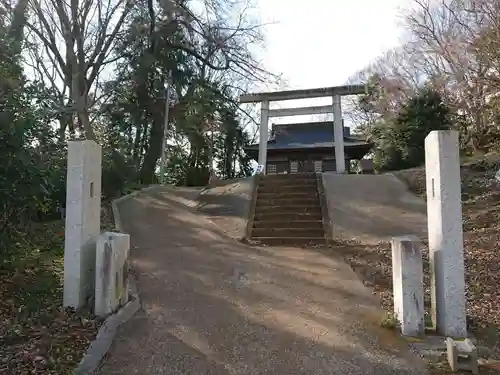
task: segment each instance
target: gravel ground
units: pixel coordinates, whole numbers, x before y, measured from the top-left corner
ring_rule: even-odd
[[[253,247],[235,241],[220,231],[201,214],[181,204],[171,191],[159,189],[150,191],[124,203],[120,208],[124,225],[133,242],[132,259],[143,306],[142,311],[122,327],[110,353],[100,371],[101,375],[124,374],[298,374],[355,374],[360,375],[425,374],[424,363],[409,352],[405,343],[397,335],[380,327],[381,312],[377,298],[362,283],[341,257],[324,254],[316,249]]]

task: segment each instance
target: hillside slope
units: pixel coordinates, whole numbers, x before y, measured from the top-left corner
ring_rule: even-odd
[[[391,174],[371,175],[340,175],[333,173],[323,173],[323,181],[325,196],[328,204],[333,238],[344,240],[355,240],[367,244],[376,244],[382,241],[390,241],[391,237],[412,234],[425,238],[427,230],[425,202],[411,193],[403,183]]]
[[[479,340],[480,344],[487,346],[492,350],[492,357],[500,358],[500,350],[498,346],[500,339],[500,270],[498,259],[498,249],[500,245],[500,184],[494,177],[500,166],[500,159],[491,157],[472,160],[462,164],[461,169],[463,211],[464,251],[466,274],[467,318],[469,329]],[[392,312],[392,285],[391,252],[389,243],[381,243],[376,245],[361,248],[355,244],[345,244],[344,253],[352,267],[377,291],[381,294],[384,307]],[[425,200],[425,171],[423,167],[394,172],[394,175],[406,184],[410,190]],[[425,242],[423,252],[424,258],[425,284],[429,286],[428,261],[428,251]],[[426,306],[429,302],[429,295],[426,294]]]

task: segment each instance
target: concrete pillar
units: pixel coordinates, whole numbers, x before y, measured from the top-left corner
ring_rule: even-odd
[[[104,316],[109,315],[128,302],[129,291],[128,268],[128,261],[130,246],[130,238],[128,234],[107,232],[98,237],[96,255],[95,294],[95,314],[98,316]]]
[[[344,173],[346,169],[345,161],[344,148],[344,137],[342,116],[341,101],[341,96],[336,94],[333,98],[333,104],[334,126],[334,143],[335,149],[336,171],[338,173]]]
[[[466,337],[466,310],[463,245],[460,166],[459,159],[459,142],[458,131],[431,131],[425,140],[425,154],[427,205],[430,269],[431,267],[432,318],[438,332],[446,336],[455,337]]]
[[[418,336],[425,333],[424,314],[423,268],[420,239],[416,236],[409,236],[393,237],[391,242],[392,252],[393,285],[394,303],[394,313],[400,324],[401,333],[406,336]]]
[[[259,154],[259,159],[258,163],[263,166],[262,174],[266,174],[267,149],[268,133],[269,105],[269,101],[261,101],[261,112],[260,131]]]
[[[100,233],[101,185],[101,147],[95,142],[90,140],[68,141],[67,187],[66,200],[65,241],[64,260],[64,286],[63,303],[65,307],[72,307],[77,309],[85,305],[94,292],[95,268],[95,252],[96,240]]]

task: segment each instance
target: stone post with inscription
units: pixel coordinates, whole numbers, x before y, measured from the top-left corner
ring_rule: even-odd
[[[467,333],[466,324],[466,307],[464,269],[463,238],[461,201],[461,186],[459,152],[459,137],[457,131],[431,131],[425,140],[425,159],[429,249],[429,255],[431,275],[432,318],[438,332],[443,335],[453,337],[466,337]]]
[[[63,303],[65,307],[80,308],[87,304],[94,293],[96,241],[100,233],[101,187],[101,166],[102,154],[101,147],[95,142],[91,140],[68,141],[67,183],[66,202],[64,268],[64,294]]]

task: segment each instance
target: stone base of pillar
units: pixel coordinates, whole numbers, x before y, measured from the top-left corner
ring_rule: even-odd
[[[406,336],[419,336],[425,333],[424,316],[423,266],[421,250],[421,240],[416,236],[411,235],[409,236],[393,237],[391,242],[392,252],[393,285],[394,297],[394,313],[400,324],[401,333]]]

